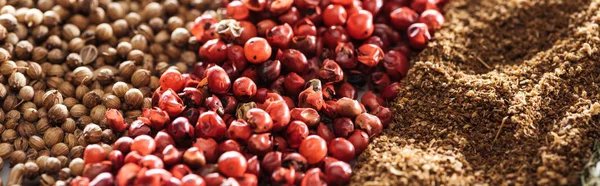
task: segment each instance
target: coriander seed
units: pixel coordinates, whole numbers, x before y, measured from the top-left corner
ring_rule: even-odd
[[[121,102],[119,98],[117,96],[113,95],[105,95],[104,99],[103,100],[103,104],[106,108],[113,109],[119,109],[121,106]]]
[[[51,154],[54,156],[65,156],[67,155],[69,151],[69,147],[64,143],[58,143],[54,145],[53,145],[51,149]]]
[[[23,119],[26,121],[30,122],[34,122],[38,120],[38,113],[37,109],[31,108],[27,108],[23,113]]]
[[[47,118],[48,117],[40,117],[40,118],[37,122],[35,126],[38,133],[41,133],[39,134],[46,132],[51,127]]]
[[[59,15],[54,11],[45,11],[43,15],[43,23],[44,25],[49,27],[53,27],[57,25],[61,22],[61,19]]]
[[[105,119],[105,114],[107,109],[106,108],[104,105],[96,105],[90,112],[90,116],[93,122],[95,123],[99,123],[103,120]]]
[[[139,89],[133,88],[127,91],[124,97],[125,103],[129,105],[130,107],[135,108],[141,106],[142,101],[144,97],[142,93]]]
[[[27,162],[23,165],[25,166],[24,176],[29,179],[31,179],[36,178],[39,174],[39,170],[40,172],[39,166],[34,162]]]
[[[71,170],[71,174],[75,176],[81,176],[83,172],[84,167],[85,165],[83,159],[79,158],[75,158],[73,159],[72,159],[69,165],[69,169]]]
[[[58,127],[51,127],[53,128],[49,128],[44,134],[43,139],[47,147],[51,147],[58,143],[63,141],[64,137],[64,133],[63,130]]]
[[[73,83],[77,85],[84,84],[88,83],[86,82],[91,82],[93,76],[93,72],[87,67],[83,66],[79,67],[77,67],[73,72],[72,74],[73,78]]]
[[[12,129],[7,129],[2,133],[1,138],[2,136],[2,141],[10,143],[13,143],[15,139],[16,139],[18,135],[16,131]]]
[[[83,95],[82,103],[88,108],[92,108],[98,105],[102,102],[102,97],[98,94],[99,93],[95,91],[91,91]]]
[[[31,137],[30,135],[28,142],[30,147],[36,150],[41,150],[47,147],[43,139],[40,137],[36,135],[32,135]]]
[[[134,86],[135,87],[139,87],[137,88],[148,86],[150,82],[151,72],[145,69],[139,69],[135,71],[131,77],[131,82]]]
[[[27,75],[30,79],[35,80],[39,79],[43,77],[43,72],[41,67],[38,63],[34,62],[29,62],[28,64],[28,68],[26,72]],[[34,57],[36,53],[35,53],[36,51],[34,49]]]
[[[32,8],[28,10],[27,11],[25,14],[25,18],[24,16],[25,21],[29,27],[38,25],[42,23],[44,17],[42,11],[36,8]]]
[[[56,90],[50,90],[45,93],[43,97],[43,104],[46,109],[50,109],[52,106],[63,103],[63,99],[62,94],[61,94]]]
[[[126,92],[129,90],[129,86],[126,83],[122,82],[117,82],[113,85],[112,90],[113,94],[114,94],[118,97],[124,97]]]
[[[85,45],[81,50],[79,54],[81,56],[83,64],[86,65],[87,65],[93,62],[97,58],[98,54],[98,49],[93,45]]]
[[[13,143],[15,148],[15,150],[27,150],[29,146],[29,144],[28,140],[22,137],[18,137]]]
[[[99,125],[93,124],[89,124],[84,128],[83,132],[83,136],[86,142],[89,144],[97,143],[101,141],[102,137],[102,130]]]
[[[8,81],[9,87],[16,90],[17,89],[19,89],[26,85],[27,80],[25,76],[20,72],[13,72],[8,79]]]
[[[69,155],[72,158],[81,158],[83,157],[84,149],[85,149],[81,144],[78,146],[74,146],[76,147],[71,148]]]
[[[11,165],[15,165],[21,163],[25,163],[27,160],[27,155],[24,151],[20,150],[15,150],[15,151],[11,153],[10,158],[10,163]]]
[[[44,171],[51,174],[58,173],[62,167],[61,162],[60,160],[54,157],[48,157],[45,162],[44,165]]]
[[[19,41],[15,46],[14,51],[15,57],[17,57],[19,59],[28,59],[30,58],[34,47],[30,42],[26,40],[21,40],[23,41]]]
[[[24,164],[16,164],[11,168],[8,179],[6,185],[21,185],[22,183],[25,171],[25,169]]]
[[[107,23],[102,23],[98,25],[97,24],[95,32],[96,34],[96,39],[100,40],[101,41],[106,41],[112,38],[113,36],[113,31],[111,26]]]
[[[71,107],[69,114],[74,118],[78,118],[84,116],[88,114],[88,109],[82,104],[76,104]]]
[[[18,97],[23,100],[28,101],[32,100],[34,96],[35,91],[34,91],[33,87],[29,86],[23,86],[19,91],[19,95]]]
[[[5,142],[4,143],[0,143],[0,156],[2,159],[6,159],[10,157],[10,156],[14,150],[14,146],[12,144]]]
[[[53,106],[48,110],[48,118],[50,122],[57,124],[62,123],[65,121],[69,114],[69,112],[66,106],[62,104],[57,104]]]

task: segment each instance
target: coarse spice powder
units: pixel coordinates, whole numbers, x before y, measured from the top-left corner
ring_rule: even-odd
[[[447,22],[425,50],[412,59],[413,66],[407,78],[402,81],[404,87],[394,108],[396,122],[370,145],[356,162],[352,185],[474,185],[479,184],[502,185],[575,185],[581,182],[581,172],[590,159],[595,140],[599,138],[600,124],[600,25],[600,0],[453,0],[445,8]]]

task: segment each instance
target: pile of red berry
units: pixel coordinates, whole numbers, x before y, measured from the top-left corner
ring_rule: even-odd
[[[270,184],[275,185],[343,185],[349,182],[352,172],[349,162],[366,149],[371,138],[378,135],[391,122],[392,116],[386,102],[395,98],[400,88],[399,80],[405,76],[410,66],[407,59],[412,50],[421,50],[444,21],[439,9],[444,0],[238,0],[227,3],[226,19],[220,20],[215,15],[205,14],[197,19],[191,31],[200,44],[199,55],[201,59],[189,74],[182,74],[175,70],[168,70],[160,77],[160,87],[153,93],[152,102],[154,108],[143,110],[142,116],[131,123],[125,123],[122,114],[116,110],[106,111],[107,120],[113,130],[123,134],[114,144],[110,153],[98,145],[87,145],[84,155],[86,166],[83,176],[73,180],[72,185],[94,184],[99,185],[244,185]],[[370,89],[358,99],[357,90],[366,86]]]

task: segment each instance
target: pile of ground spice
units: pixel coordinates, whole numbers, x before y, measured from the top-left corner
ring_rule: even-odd
[[[445,8],[447,20],[443,30],[438,31],[429,48],[413,58],[413,66],[408,77],[402,82],[404,87],[394,108],[396,123],[373,142],[358,160],[352,180],[354,185],[470,185],[477,184],[506,185],[510,184],[573,185],[582,182],[582,171],[592,156],[592,147],[600,135],[600,0],[452,0]]]

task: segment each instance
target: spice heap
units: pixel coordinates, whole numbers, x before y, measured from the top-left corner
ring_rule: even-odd
[[[152,108],[151,94],[159,85],[159,76],[169,69],[185,72],[197,62],[198,43],[185,26],[192,26],[194,19],[202,14],[200,10],[221,6],[217,4],[198,3],[182,6],[175,0],[166,0],[159,3],[149,1],[115,2],[104,0],[30,0],[6,1],[0,0],[0,104],[0,131],[1,135],[0,150],[0,168],[6,161],[12,169],[7,185],[19,184],[66,185],[72,177],[90,174],[98,167],[85,167],[83,156],[86,145],[95,143],[109,153],[117,137],[128,134],[110,129],[105,116],[108,109],[116,109],[123,114],[125,122],[130,123],[142,115],[142,108]],[[203,14],[219,15],[216,11],[207,11]]]
[[[395,99],[401,86],[397,81],[406,75],[409,65],[406,57],[414,50],[422,50],[445,20],[437,8],[445,2],[431,1],[397,1],[369,0],[364,1],[338,0],[327,2],[312,0],[295,0],[264,1],[245,0],[229,2],[218,14],[207,13],[200,15],[188,29],[192,39],[198,46],[199,61],[188,74],[172,68],[162,72],[156,89],[148,100],[151,106],[142,109],[139,117],[132,121],[126,121],[124,112],[109,107],[105,112],[106,124],[119,136],[110,149],[91,143],[85,147],[83,158],[85,165],[83,175],[73,179],[70,185],[255,185],[262,184],[285,185],[347,185],[353,172],[349,163],[366,148],[371,138],[377,136],[391,121],[391,114],[384,101]],[[356,88],[368,85],[373,90],[365,93],[359,103]]]
[[[600,33],[600,1],[522,0],[456,0],[446,5],[447,26],[436,33],[436,39],[421,53],[416,57],[414,65],[405,80],[395,108],[396,123],[378,137],[358,159],[352,180],[358,185],[416,185],[424,183],[434,185],[577,185],[583,180],[580,174],[592,156],[592,148],[600,133],[600,65],[599,61]],[[597,170],[585,173],[589,176],[598,176]],[[594,167],[597,162],[590,162]]]

